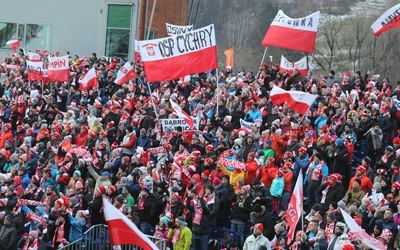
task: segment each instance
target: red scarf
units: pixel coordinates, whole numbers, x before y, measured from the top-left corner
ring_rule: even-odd
[[[335,223],[333,222],[331,223],[327,223],[326,226],[325,230],[326,234],[326,235],[328,242],[330,241],[333,235],[334,231],[334,227]]]
[[[64,237],[65,230],[64,229],[64,223],[61,223],[56,229],[53,239],[52,244],[53,247],[55,247],[55,243],[65,243],[66,241]]]

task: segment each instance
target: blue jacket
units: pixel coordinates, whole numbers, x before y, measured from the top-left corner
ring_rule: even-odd
[[[30,177],[29,176],[27,172],[22,178],[22,188],[25,189],[27,188],[31,181]]]
[[[303,176],[304,176],[308,166],[309,166],[310,162],[310,160],[308,154],[306,154],[306,155],[302,157],[296,156],[295,159],[294,166],[294,170],[295,178],[297,178],[300,172],[300,168],[303,172]]]
[[[315,121],[314,123],[318,129],[316,129],[316,132],[319,137],[319,130],[322,126],[327,124],[328,118],[329,117],[323,118],[321,117],[323,116],[319,116]]]
[[[282,177],[276,177],[272,182],[270,189],[270,192],[273,197],[281,197],[283,192],[284,186],[284,178]]]
[[[259,110],[255,109],[256,110],[250,110],[246,115],[244,120],[247,122],[253,122],[253,123],[257,120],[262,120],[262,114]]]
[[[86,224],[86,220],[81,218],[77,219],[79,218],[73,217],[70,213],[69,215],[70,223],[71,225],[69,237],[69,242],[73,242],[77,240],[82,238],[82,234],[83,228]]]

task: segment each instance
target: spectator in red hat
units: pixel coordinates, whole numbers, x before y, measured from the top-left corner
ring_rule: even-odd
[[[253,228],[253,234],[247,237],[244,243],[243,250],[247,250],[258,249],[262,246],[266,247],[266,249],[271,249],[271,244],[269,240],[263,234],[264,228],[263,224],[259,223],[257,224],[255,224]]]
[[[264,185],[268,188],[270,188],[273,180],[275,179],[277,171],[277,169],[275,166],[275,159],[271,157],[269,157],[268,159],[267,157],[266,165],[264,166],[260,169],[259,178]]]
[[[5,123],[3,127],[3,130],[4,131],[0,132],[0,149],[3,149],[7,140],[12,141],[10,142],[14,143],[14,137],[11,130],[11,124],[9,123]]]
[[[341,183],[338,179],[338,176],[334,174],[331,174],[328,178],[326,182],[318,188],[317,192],[322,196],[321,200],[320,204],[321,204],[320,212],[323,214],[329,209],[329,205],[334,202],[338,202],[343,196],[344,190]]]
[[[79,134],[76,136],[75,143],[77,147],[80,147],[85,145],[88,139],[89,135],[89,130],[88,126],[82,126]]]
[[[347,190],[352,190],[353,188],[354,182],[356,179],[360,179],[361,180],[360,189],[366,193],[368,193],[371,189],[373,185],[372,186],[372,182],[366,175],[366,168],[362,165],[361,165],[357,167],[356,170],[355,176],[351,178],[349,185],[349,189]]]

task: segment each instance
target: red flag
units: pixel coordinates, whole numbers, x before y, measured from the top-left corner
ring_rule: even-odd
[[[20,41],[16,40],[9,40],[11,41],[7,41],[6,44],[9,45],[10,45],[10,47],[14,50],[12,51],[16,51],[19,46],[20,48],[21,43],[20,45]]]
[[[363,243],[372,249],[381,250],[387,249],[386,248],[382,242],[374,238],[369,235],[360,227],[358,225],[354,220],[347,212],[340,208],[341,212],[346,223],[349,228],[349,230],[353,232],[356,236],[358,240],[362,241],[362,243]]]
[[[111,242],[112,247],[124,245],[134,245],[145,250],[149,250],[158,249],[156,245],[144,234],[138,229],[134,223],[130,220],[116,208],[106,199],[103,196],[104,213],[107,224],[108,225]]]
[[[279,105],[286,102],[286,107],[289,108],[293,109],[295,111],[300,114],[305,114],[309,108],[314,102],[317,96],[305,92],[297,91],[286,91],[276,86],[274,86],[270,93],[270,96],[271,100],[274,105]]]
[[[285,15],[282,10],[279,10],[277,15],[274,19],[267,32],[262,42],[262,45],[267,46],[274,46],[287,49],[312,53],[314,50],[319,21],[320,12],[319,11],[305,17],[294,19]]]
[[[181,35],[158,39],[145,41],[138,41],[141,56],[148,82],[153,82],[177,79],[185,75],[208,71],[217,68],[217,53],[214,26],[213,24],[203,28],[191,31],[182,36]]]
[[[230,66],[232,69],[234,66],[234,50],[235,49],[231,48],[229,49],[228,49],[224,51],[224,55],[226,56],[226,65],[225,65],[226,67]]]
[[[117,84],[121,85],[127,82],[128,82],[134,78],[138,76],[137,75],[134,69],[130,63],[128,62],[126,62],[124,66],[120,68],[120,69],[117,73],[117,78],[113,81]]]
[[[28,78],[29,81],[37,80],[39,81],[43,81],[43,62],[41,61],[29,61],[29,60],[25,62],[27,62]]]
[[[298,221],[302,214],[303,204],[303,175],[301,170],[300,173],[296,182],[291,198],[289,202],[286,216],[287,224],[289,228],[289,230],[287,236],[287,244],[289,245],[293,239],[293,238],[296,228]]]
[[[49,59],[48,70],[47,72],[49,80],[52,81],[69,82],[69,60],[68,56],[64,56],[60,57],[50,57]]]
[[[194,119],[185,112],[185,111],[181,109],[181,107],[171,100],[170,101],[171,105],[173,109],[174,109],[178,116],[178,118],[180,118],[184,119],[190,128],[193,128],[194,126]]]
[[[371,25],[371,29],[373,30],[375,36],[378,36],[384,32],[385,32],[400,26],[400,3],[399,3],[388,10],[383,14]]]
[[[98,87],[98,82],[96,70],[93,68],[91,68],[86,74],[83,78],[78,81],[80,83],[79,85],[79,89],[82,91],[86,91],[90,89],[97,89]]]

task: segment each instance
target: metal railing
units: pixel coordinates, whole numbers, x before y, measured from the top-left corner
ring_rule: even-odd
[[[82,238],[66,245],[58,249],[67,250],[83,250],[81,249],[90,250],[134,250],[140,250],[141,248],[137,246],[133,245],[123,245],[116,247],[112,247],[109,240],[109,234],[107,225],[94,225],[84,232]],[[147,235],[148,238],[154,242],[158,249],[163,250],[167,250],[167,245],[166,247],[167,242],[165,239],[159,238],[153,236]]]

